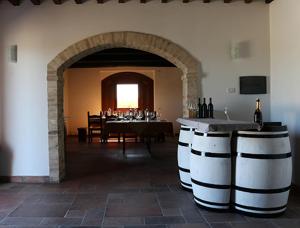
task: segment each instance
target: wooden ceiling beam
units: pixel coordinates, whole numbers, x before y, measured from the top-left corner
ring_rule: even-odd
[[[274,0],[265,0],[265,3],[268,4],[272,2]]]
[[[146,3],[148,1],[144,0],[140,0],[140,3]]]
[[[83,0],[75,0],[75,3],[78,4],[82,4],[83,2]]]
[[[20,0],[9,0],[10,3],[15,6],[19,6],[20,4]]]
[[[125,3],[125,0],[118,0],[119,3]]]
[[[189,3],[189,0],[182,0],[183,3]]]
[[[203,0],[203,3],[210,3],[210,0]]]
[[[161,0],[161,3],[168,3],[168,0]]]
[[[224,3],[231,3],[231,0],[224,0]]]
[[[97,3],[102,4],[104,3],[104,0],[97,0]]]
[[[62,4],[62,0],[53,0],[54,3],[58,5]]]
[[[245,3],[250,3],[254,0],[245,0]]]
[[[35,5],[40,5],[41,4],[41,0],[31,0],[31,2]]]

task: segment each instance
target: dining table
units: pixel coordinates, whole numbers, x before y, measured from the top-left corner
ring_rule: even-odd
[[[173,136],[173,123],[165,120],[133,120],[118,120],[106,121],[105,126],[102,133],[103,137],[107,139],[110,134],[116,133],[121,135],[123,139],[122,142],[123,143],[122,147],[123,155],[125,155],[126,146],[126,134],[131,133],[135,134],[139,137],[143,139],[145,143],[150,154],[151,154],[151,137],[168,136]]]

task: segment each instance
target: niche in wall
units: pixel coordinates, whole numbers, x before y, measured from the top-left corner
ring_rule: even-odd
[[[117,84],[138,84],[138,95],[139,93],[138,102],[138,108],[143,110],[147,108],[151,111],[155,110],[154,109],[154,93],[153,80],[150,78],[140,73],[132,72],[119,72],[108,77],[103,80],[101,84],[102,92],[101,98],[102,100],[102,110],[107,110],[109,107],[113,110],[117,110],[117,92],[116,90]]]

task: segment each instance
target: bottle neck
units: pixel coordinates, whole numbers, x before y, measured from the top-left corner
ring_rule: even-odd
[[[258,101],[260,100],[256,101],[256,110],[260,110],[260,101]]]

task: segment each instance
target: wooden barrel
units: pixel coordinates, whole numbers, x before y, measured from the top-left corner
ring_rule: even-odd
[[[234,183],[234,206],[236,210],[253,215],[264,216],[268,217],[278,215],[282,213],[286,210],[291,183],[292,171],[292,163],[290,142],[286,126],[271,126],[259,131],[238,131],[236,139],[236,150],[235,167],[236,171]]]
[[[226,132],[216,132],[202,133],[196,130],[193,137],[190,161],[191,176],[194,199],[197,204],[201,206],[213,209],[222,210],[228,209],[230,205],[231,177],[231,152],[230,139],[231,141],[230,133]]]
[[[187,126],[181,126],[178,145],[178,154],[177,152],[180,181],[183,188],[190,191],[192,190],[192,187],[190,173],[190,155],[191,145],[194,133],[195,128]]]

